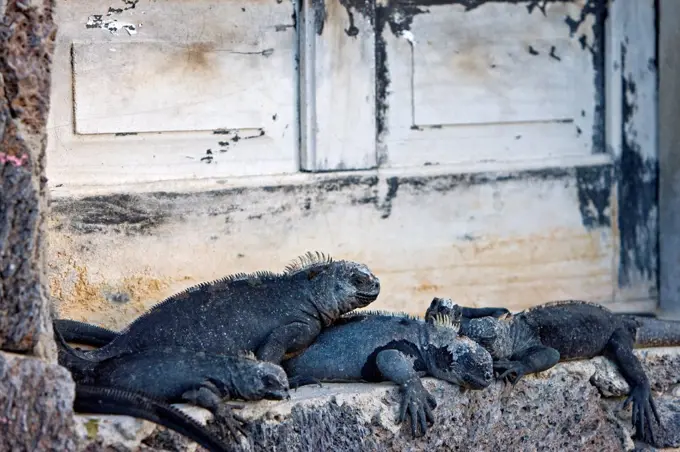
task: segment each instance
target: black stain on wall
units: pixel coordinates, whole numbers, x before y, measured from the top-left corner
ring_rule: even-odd
[[[601,165],[603,166],[579,167],[576,168],[576,179],[580,214],[583,226],[589,230],[604,227],[611,227],[611,202],[613,175],[613,165]]]
[[[72,232],[84,234],[109,231],[131,235],[148,233],[166,222],[169,217],[168,212],[161,208],[154,200],[142,195],[118,194],[112,194],[69,200],[55,200],[50,207],[55,214],[66,216],[70,219],[70,228]]]
[[[621,45],[622,87],[622,106],[623,126],[621,132],[621,155],[618,164],[618,196],[619,202],[618,219],[620,239],[619,286],[624,287],[635,283],[635,279],[642,277],[658,285],[658,163],[656,156],[652,158],[644,156],[638,140],[633,116],[637,108],[637,87],[635,81],[629,78],[626,72],[627,42]]]
[[[468,189],[472,186],[511,181],[522,181],[528,184],[543,181],[577,182],[583,224],[589,228],[605,226],[610,222],[608,208],[611,167],[557,168],[519,171],[413,176],[395,176],[382,180],[387,186],[386,194],[381,195],[379,176],[355,175],[322,180],[311,184],[242,187],[194,193],[163,192],[98,196],[73,199],[64,198],[54,199],[51,206],[52,212],[63,218],[71,233],[82,234],[97,232],[132,235],[153,233],[155,229],[167,223],[182,221],[187,217],[224,216],[226,223],[276,217],[286,212],[297,211],[306,217],[337,203],[358,206],[373,206],[378,217],[382,219],[389,218],[393,211],[395,201],[404,191],[411,196],[428,196],[436,193],[454,197],[456,191]],[[280,205],[274,205],[270,200],[275,193],[282,197]],[[234,215],[240,215],[244,218],[238,221]]]
[[[390,217],[392,210],[392,201],[396,198],[399,187],[399,177],[389,177],[386,181],[388,188],[386,195],[381,207],[382,212],[381,216],[382,220]]]

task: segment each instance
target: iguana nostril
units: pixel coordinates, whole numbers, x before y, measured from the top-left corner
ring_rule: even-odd
[[[486,381],[491,381],[493,377],[492,372],[488,372],[488,371],[484,373],[485,382]]]

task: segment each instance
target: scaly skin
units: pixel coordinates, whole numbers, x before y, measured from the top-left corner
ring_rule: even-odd
[[[225,452],[231,450],[203,426],[179,410],[162,401],[156,400],[144,394],[112,388],[94,387],[82,384],[76,384],[75,388],[74,411],[79,413],[117,415],[128,415],[147,420],[173,430],[194,441],[211,452]]]
[[[54,326],[59,330],[63,337],[68,342],[75,342],[96,347],[100,347],[105,345],[117,337],[118,333],[112,331],[95,325],[68,319],[58,319],[54,321]]]
[[[680,345],[680,325],[675,322],[665,322],[654,319],[637,318],[614,313],[599,305],[582,301],[568,300],[553,302],[538,306],[513,315],[506,315],[500,318],[486,317],[473,318],[461,323],[461,333],[481,344],[490,352],[494,359],[494,368],[499,374],[499,379],[506,379],[514,385],[526,374],[538,372],[551,368],[559,361],[591,358],[599,355],[606,356],[614,362],[632,390],[624,403],[624,409],[633,403],[633,422],[636,438],[651,444],[655,444],[655,435],[652,417],[660,422],[647,377],[633,350],[637,340],[637,345]],[[426,313],[426,318],[433,318],[437,313],[456,317],[456,306],[451,300],[435,298]]]
[[[365,265],[348,261],[334,261],[320,254],[308,253],[280,274],[265,272],[235,275],[213,282],[200,284],[175,295],[160,303],[132,323],[108,344],[96,350],[71,350],[71,355],[81,357],[80,364],[73,358],[67,367],[74,371],[100,361],[124,354],[139,351],[149,347],[174,346],[210,353],[233,355],[243,352],[253,352],[261,360],[279,364],[285,354],[302,350],[312,342],[322,328],[331,324],[342,315],[354,309],[366,306],[377,298],[380,290],[379,280]]]
[[[400,386],[403,396],[397,421],[401,423],[409,412],[413,437],[426,432],[428,421],[433,422],[432,410],[436,407],[436,400],[422,385],[420,377],[429,375],[466,388],[479,389],[487,387],[493,379],[492,358],[484,348],[470,340],[458,336],[457,325],[445,322],[430,323],[406,315],[383,312],[359,312],[346,315],[332,326],[323,330],[315,342],[300,354],[284,361],[283,366],[292,382],[333,381],[391,381]]]
[[[233,413],[223,401],[236,399],[249,400],[273,399],[278,400],[289,397],[287,376],[280,366],[272,363],[259,361],[249,356],[227,356],[194,351],[179,347],[157,347],[118,356],[93,364],[83,372],[73,376],[77,383],[93,387],[112,388],[142,393],[148,396],[168,403],[189,402],[210,410],[219,421],[217,425],[225,425],[236,438],[237,430],[246,435],[242,425],[245,421]],[[55,334],[60,344],[60,361],[69,362],[69,352],[63,346],[63,339],[57,330]]]

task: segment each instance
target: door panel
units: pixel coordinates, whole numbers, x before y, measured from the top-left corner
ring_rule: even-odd
[[[48,150],[48,175],[53,189],[65,191],[81,186],[107,186],[175,180],[192,180],[296,172],[299,166],[298,141],[295,7],[292,2],[267,2],[198,0],[190,2],[175,0],[160,2],[143,0],[111,6],[109,2],[89,1],[58,2],[57,15],[59,29],[54,60]]]
[[[525,2],[485,2],[472,10],[453,3],[423,7],[410,17],[409,29],[395,34],[388,26],[382,34],[389,73],[388,107],[384,113],[386,133],[382,137],[386,164],[391,167],[419,165],[522,161],[581,156],[587,157],[594,152],[604,152],[595,143],[594,134],[601,145],[604,118],[598,108],[602,100],[604,84],[601,54],[594,54],[593,46],[602,39],[602,23],[596,23],[596,13],[585,14],[581,21],[582,5],[578,2],[547,2],[543,13],[537,8],[528,8]],[[387,21],[396,14],[386,9]]]

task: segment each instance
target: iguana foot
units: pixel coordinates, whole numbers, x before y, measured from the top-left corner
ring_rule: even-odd
[[[292,389],[297,390],[298,387],[308,385],[314,384],[319,386],[320,388],[323,387],[321,381],[313,377],[301,376],[296,376],[289,379],[289,388]]]
[[[187,401],[210,410],[214,416],[215,424],[221,427],[226,427],[234,439],[238,439],[239,431],[243,436],[247,437],[248,433],[245,427],[249,422],[231,410],[245,407],[241,404],[236,404],[228,405],[221,400],[220,392],[216,386],[207,380],[202,386],[197,389],[186,391],[181,397]],[[224,431],[221,431],[222,436],[226,436]]]
[[[238,433],[241,433],[244,437],[248,437],[248,432],[245,427],[248,425],[248,421],[240,415],[233,412],[232,409],[239,409],[244,407],[244,405],[229,405],[223,402],[214,414],[216,424],[222,426],[226,426],[230,434],[236,439],[238,439]]]
[[[659,417],[656,405],[652,397],[650,389],[644,386],[635,386],[631,391],[624,403],[622,408],[627,409],[632,401],[632,422],[635,428],[635,438],[652,445],[655,445],[655,434],[652,422],[652,417],[656,419],[657,424],[662,425]]]
[[[498,375],[497,379],[511,383],[514,387],[526,373],[526,369],[523,363],[519,361],[503,360],[498,360],[493,363],[494,370]]]
[[[399,414],[397,419],[397,423],[403,422],[406,418],[407,410],[411,420],[411,429],[413,437],[421,436],[425,434],[429,423],[434,423],[434,417],[432,411],[437,405],[436,399],[423,387],[420,377],[409,380],[401,386],[402,396],[402,400]]]

